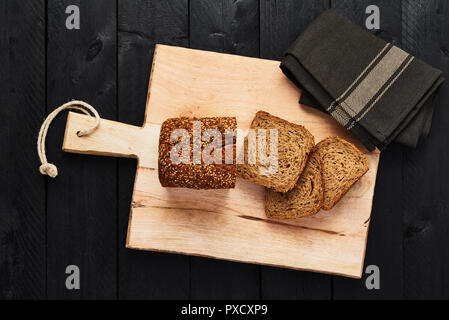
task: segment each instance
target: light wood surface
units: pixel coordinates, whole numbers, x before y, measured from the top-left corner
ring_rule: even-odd
[[[370,153],[347,131],[328,115],[308,107],[297,104],[301,93],[285,77],[279,69],[279,62],[161,45],[156,46],[148,94],[145,118],[143,127],[137,127],[102,119],[98,130],[87,137],[77,137],[76,132],[87,125],[91,119],[85,115],[70,113],[67,122],[63,151],[79,153],[114,156],[135,157],[138,161],[126,246],[135,249],[171,252],[320,272],[360,278],[362,271],[379,155],[378,151]],[[177,188],[161,188],[157,174],[157,148],[160,125],[166,118],[184,116],[236,116],[239,128],[245,130],[258,110],[263,110],[285,119],[305,126],[313,133],[316,142],[328,136],[335,135],[351,141],[367,154],[370,164],[370,169],[331,211],[320,211],[317,215],[293,220],[273,220],[265,218],[264,207],[264,188],[238,178],[236,189],[224,190],[193,190]]]

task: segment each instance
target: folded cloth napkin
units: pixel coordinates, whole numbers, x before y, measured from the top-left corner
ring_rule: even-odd
[[[303,91],[299,102],[323,110],[331,115],[342,125],[356,135],[369,150],[384,150],[389,143],[393,141],[412,147],[416,146],[420,138],[427,135],[430,128],[434,106],[433,102],[436,90],[443,83],[442,72],[430,66],[393,45],[369,33],[332,10],[327,10],[314,21],[296,40],[287,51],[280,67],[287,77]]]

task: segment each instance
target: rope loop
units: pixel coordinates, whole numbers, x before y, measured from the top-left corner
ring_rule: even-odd
[[[72,109],[80,111],[87,115],[91,116],[91,113],[95,118],[95,122],[91,127],[78,131],[77,134],[79,137],[88,135],[95,131],[98,127],[100,122],[100,117],[97,111],[89,104],[83,101],[73,100],[62,105],[50,113],[44,121],[41,127],[38,135],[37,148],[41,164],[39,170],[42,175],[47,175],[54,179],[58,175],[58,171],[57,167],[53,164],[47,161],[46,153],[45,142],[49,127],[52,122],[61,111],[68,109]]]

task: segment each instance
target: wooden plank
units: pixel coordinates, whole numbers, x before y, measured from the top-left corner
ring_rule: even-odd
[[[328,7],[328,1],[323,0],[321,1],[312,0],[302,1],[286,1],[260,0],[260,56],[263,58],[281,60],[286,49],[315,18]],[[263,267],[262,272],[261,297],[269,299],[290,299],[305,298],[310,299],[314,298],[327,299],[331,297],[331,276],[282,269]]]
[[[47,220],[48,238],[47,289],[49,298],[77,299],[81,298],[110,299],[116,297],[117,253],[117,197],[116,160],[109,158],[81,157],[64,153],[60,150],[64,129],[64,120],[55,122],[50,130],[47,144],[49,159],[60,165],[58,178],[48,182],[48,201]],[[91,1],[85,0],[77,1],[80,11],[80,30],[66,30],[65,22],[67,17],[66,8],[74,2],[67,0],[49,0],[48,5],[47,90],[49,111],[73,98],[86,101],[93,105],[103,118],[116,119],[116,2],[111,0]],[[77,265],[80,270],[80,290],[67,290],[65,286],[66,275],[65,270],[68,265]]]
[[[200,0],[195,0],[190,2],[190,46],[191,48],[249,56],[259,57],[259,1],[255,0],[245,0],[241,1],[223,0],[214,1]]]
[[[118,58],[119,88],[118,96],[119,106],[118,119],[123,122],[135,125],[142,125],[144,119],[146,96],[151,69],[154,47],[156,43],[163,43],[188,47],[188,0],[174,1],[139,0],[135,1],[118,0],[118,28],[119,54]],[[119,271],[119,299],[181,299],[189,297],[189,258],[185,256],[151,252],[144,252],[126,249],[125,244],[133,185],[136,172],[136,160],[120,159],[119,164]]]
[[[335,299],[374,299],[379,298],[386,299],[403,297],[403,289],[402,228],[402,209],[400,200],[402,193],[402,146],[392,144],[381,156],[378,173],[367,247],[367,254],[365,260],[365,267],[369,265],[376,265],[380,268],[381,290],[368,290],[365,285],[366,277],[370,274],[364,274],[363,280],[352,280],[335,276],[333,290]],[[368,15],[364,13],[368,5],[377,5],[380,10],[380,30],[372,30],[371,32],[385,40],[401,46],[402,27],[401,22],[401,3],[384,0],[371,1],[346,0],[332,2],[332,7],[355,23],[365,28],[365,20]]]
[[[132,221],[130,226],[131,230],[128,241],[130,247],[134,249],[164,251],[176,253],[186,253],[208,257],[276,266],[328,273],[337,273],[342,275],[356,277],[360,269],[360,262],[359,257],[347,253],[361,250],[359,243],[364,242],[363,235],[341,233],[335,234],[329,230],[313,229],[306,226],[296,226],[242,214],[237,215],[222,213],[227,208],[228,212],[237,210],[237,206],[229,208],[231,201],[223,202],[224,206],[217,208],[216,212],[207,210],[198,205],[199,197],[191,201],[193,207],[178,206],[172,209],[167,206],[160,207],[153,203],[141,201],[144,197],[138,194],[134,203]],[[139,174],[146,183],[151,183],[150,179],[156,178],[157,170],[141,170]],[[235,191],[241,193],[244,188],[239,186]],[[241,207],[246,207],[247,203],[241,203]],[[338,251],[341,255],[333,255]],[[151,194],[152,190],[144,192]]]
[[[190,47],[200,49],[258,57],[259,53],[259,1],[255,0],[234,1],[230,0],[211,1],[205,0],[190,1]],[[191,282],[190,297],[196,299],[254,299],[259,297],[259,288],[260,270],[259,266],[241,264],[197,257],[191,257],[190,262],[190,272]]]
[[[263,188],[245,182],[230,190],[197,190],[162,188],[157,178],[157,170],[142,165],[152,163],[145,157],[158,151],[145,148],[137,156],[139,160],[134,189],[127,244],[129,248],[174,252],[265,264],[340,274],[355,277],[360,277],[379,155],[379,152],[366,153],[372,168],[345,196],[330,212],[322,212],[314,216],[283,222],[267,220],[264,213]],[[304,124],[318,141],[328,136],[339,136],[356,144],[362,151],[367,152],[358,140],[342,127],[332,117],[314,109],[298,105],[299,92],[282,74],[276,61],[159,45],[156,49],[147,104],[146,121],[139,140],[146,141],[158,140],[157,136],[152,136],[146,128],[162,123],[168,117],[189,115],[204,116],[235,115],[240,129],[247,129],[257,110],[261,109],[292,122]],[[110,124],[103,126],[102,122],[96,132],[88,139],[75,136],[76,126],[68,123],[66,136],[72,136],[70,151],[85,153],[86,148],[91,153],[105,154],[102,146],[111,142],[100,143],[94,137],[107,137]],[[206,233],[210,243],[223,238],[228,241],[216,242],[223,246],[221,251],[205,242],[199,247],[191,246],[204,236],[199,233],[204,228],[202,216],[204,212],[218,212],[209,216],[212,233]],[[265,231],[265,237],[254,243],[252,230],[244,227],[242,219],[260,223],[250,225]],[[169,219],[158,229],[166,234],[166,240],[161,242],[160,233],[150,227],[160,223],[165,218]],[[251,255],[239,250],[245,240],[254,245]],[[276,238],[292,243],[293,251],[289,251]],[[72,114],[68,121],[83,118],[87,121],[89,117]],[[164,216],[166,210],[176,210],[178,215]],[[187,224],[186,216],[193,215],[191,223]],[[313,250],[301,251],[297,248],[307,247]],[[103,149],[95,150],[95,145],[101,145]],[[124,125],[116,123],[117,131]],[[178,243],[180,237],[184,237],[184,242]],[[299,230],[296,237],[292,230]],[[111,133],[110,140],[117,135]],[[229,223],[218,223],[229,219]],[[148,147],[156,145],[149,142]]]
[[[447,178],[447,166],[449,159],[449,152],[446,147],[449,141],[447,131],[449,124],[449,111],[447,107],[449,103],[449,58],[448,44],[449,34],[449,2],[443,1],[402,1],[403,23],[402,44],[404,49],[433,66],[442,70],[446,79],[437,97],[437,103],[429,136],[415,149],[408,149],[404,152],[403,163],[403,194],[402,201],[404,216],[404,295],[408,298],[436,298],[440,299],[449,297],[449,279],[446,275],[449,267],[448,253],[449,232],[448,207],[447,192],[449,188],[449,182]]]
[[[0,101],[0,149],[2,153],[0,160],[0,299],[45,299],[45,268],[46,264],[45,247],[45,180],[38,174],[38,159],[36,153],[36,137],[45,113],[45,1],[26,0],[22,1],[0,1],[0,8]]]
[[[241,261],[264,263],[275,265],[283,264],[292,267],[299,263],[303,269],[315,270],[319,269],[329,272],[335,267],[341,270],[356,268],[357,258],[348,253],[359,248],[360,242],[364,248],[363,233],[356,232],[350,225],[363,225],[366,219],[356,201],[366,193],[367,187],[363,184],[374,177],[369,177],[348,194],[340,205],[329,213],[322,212],[313,217],[288,221],[267,220],[265,216],[263,199],[264,189],[244,180],[239,180],[235,189],[216,191],[161,188],[157,179],[157,170],[141,168],[139,172],[139,178],[135,186],[131,230],[128,242],[133,248],[165,250],[172,252],[183,252]],[[338,257],[331,254],[335,250],[339,253]],[[349,201],[353,206],[344,203]]]
[[[302,32],[306,29],[309,24],[325,10],[329,7],[329,0],[303,0],[299,1],[293,0],[280,1],[274,0],[260,0],[260,56],[263,58],[278,60],[282,59],[286,50]]]

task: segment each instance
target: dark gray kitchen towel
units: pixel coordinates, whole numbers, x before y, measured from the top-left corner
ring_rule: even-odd
[[[287,77],[303,91],[299,102],[322,110],[333,116],[338,122],[356,135],[369,150],[384,150],[390,142],[394,141],[415,148],[420,139],[428,134],[431,124],[436,90],[443,83],[442,72],[417,59],[399,48],[373,35],[330,9],[318,17],[295,41],[286,52],[280,67]]]

